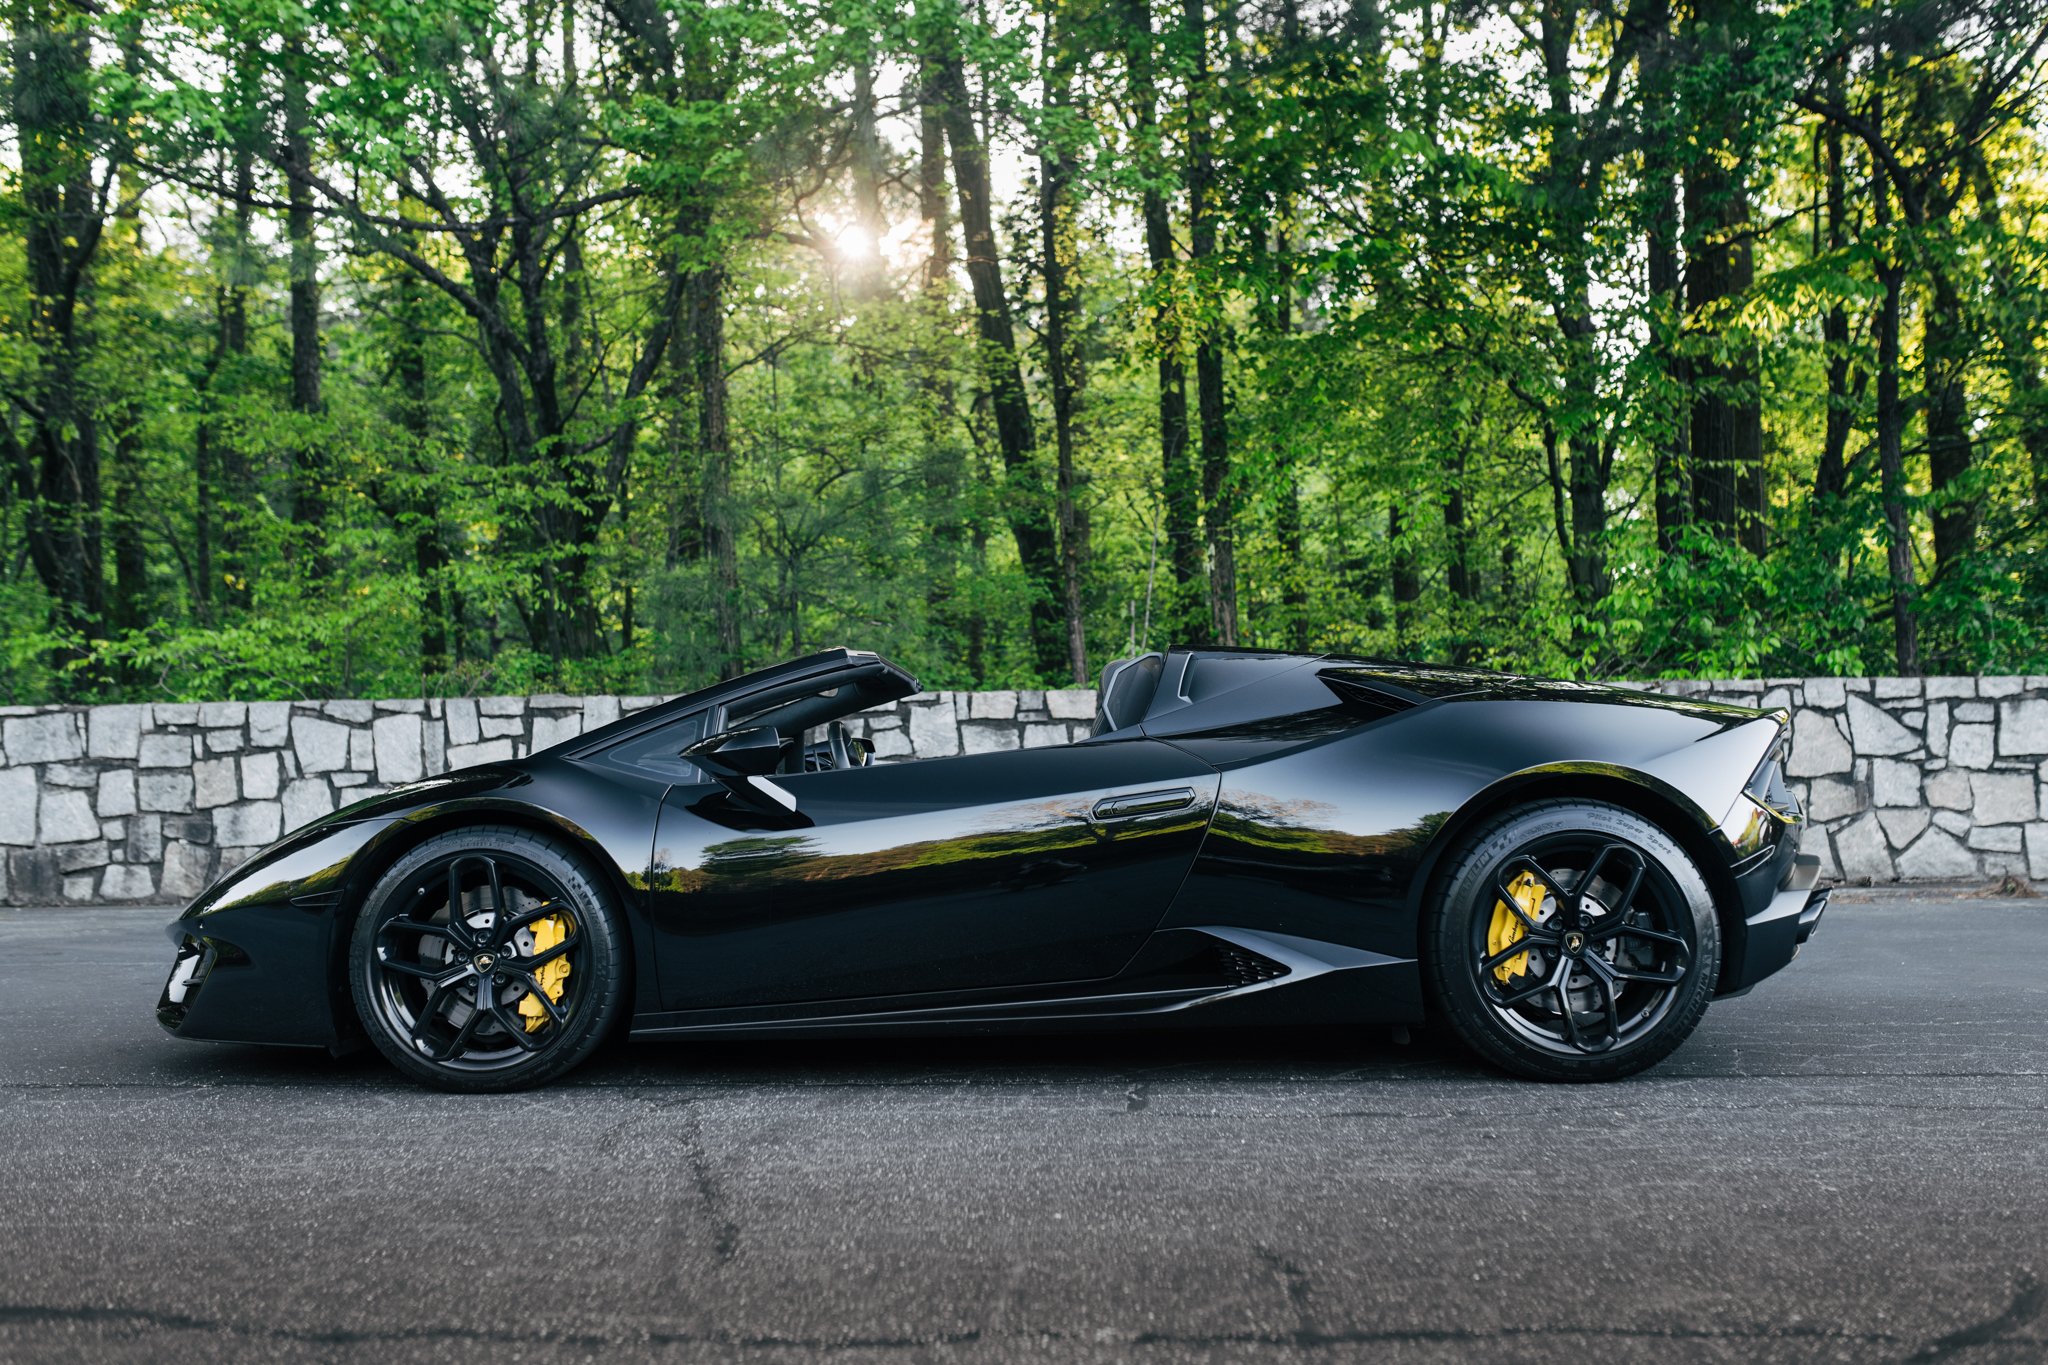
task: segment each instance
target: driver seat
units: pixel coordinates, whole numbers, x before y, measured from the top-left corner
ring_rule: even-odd
[[[1164,655],[1155,651],[1132,659],[1118,660],[1105,665],[1098,693],[1098,709],[1092,732],[1096,736],[1137,724],[1147,713],[1163,677]]]

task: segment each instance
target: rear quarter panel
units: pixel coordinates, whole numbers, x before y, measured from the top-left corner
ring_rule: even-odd
[[[1636,791],[1662,815],[1676,809],[1702,833],[1716,830],[1778,729],[1777,719],[1743,711],[1712,712],[1616,699],[1608,692],[1600,700],[1476,699],[1438,702],[1366,724],[1339,708],[1170,740],[1222,770],[1223,781],[1211,832],[1163,928],[1222,924],[1264,929],[1413,959],[1424,890],[1439,858],[1481,812],[1513,799],[1538,799],[1570,782],[1601,781],[1624,803]]]

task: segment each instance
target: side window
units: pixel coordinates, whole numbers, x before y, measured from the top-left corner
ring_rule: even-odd
[[[696,765],[681,757],[681,751],[705,736],[709,710],[698,710],[681,717],[647,734],[615,747],[604,755],[604,762],[627,767],[670,782],[689,784],[707,782],[711,779]]]

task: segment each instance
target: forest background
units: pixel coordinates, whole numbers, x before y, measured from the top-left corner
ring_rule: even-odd
[[[0,116],[0,701],[676,691],[825,644],[879,649],[938,687],[1070,685],[1116,655],[1176,641],[1341,650],[1580,676],[2048,672],[2048,2],[2027,0],[335,0],[7,0]]]

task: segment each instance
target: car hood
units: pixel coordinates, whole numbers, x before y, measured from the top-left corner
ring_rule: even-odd
[[[392,788],[342,807],[301,827],[303,831],[348,824],[367,819],[397,816],[418,805],[444,801],[450,798],[523,784],[530,779],[522,766],[515,763],[488,765],[462,769]]]

